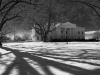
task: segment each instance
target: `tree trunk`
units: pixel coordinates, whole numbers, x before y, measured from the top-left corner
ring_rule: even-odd
[[[2,37],[0,35],[0,46],[2,46]]]
[[[0,41],[0,46],[2,46],[2,43]]]
[[[43,41],[46,42],[47,42],[47,36],[46,34],[43,38]]]
[[[2,46],[2,38],[1,29],[0,32],[0,46]]]

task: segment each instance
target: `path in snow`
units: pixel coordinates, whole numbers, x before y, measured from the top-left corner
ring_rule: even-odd
[[[100,43],[76,43],[68,43],[70,44],[62,43],[50,43],[36,42],[34,43],[14,43],[4,44],[3,46],[0,50],[2,54],[2,56],[0,58],[0,75],[34,75],[68,75],[99,75],[100,73]]]

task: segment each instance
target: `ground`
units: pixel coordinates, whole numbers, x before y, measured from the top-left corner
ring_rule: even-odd
[[[66,42],[60,43],[62,42],[54,43],[56,42],[50,43],[51,42],[46,43],[40,42],[31,42],[27,43],[5,43],[4,42],[3,47],[0,48],[0,75],[100,75],[100,42],[86,42],[88,43],[80,42],[70,42],[68,45]]]

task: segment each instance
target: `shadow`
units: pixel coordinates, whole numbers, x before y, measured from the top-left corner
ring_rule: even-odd
[[[71,58],[76,59],[96,59],[100,60],[100,58],[99,54],[97,56],[97,53],[100,52],[100,51],[95,50],[91,49],[83,49],[79,51],[81,51],[82,52],[74,56],[73,55],[69,55],[65,54],[67,55],[59,54],[51,53],[47,53],[43,54],[42,52],[38,52],[37,56],[38,55],[47,56],[48,57],[52,57],[54,55],[55,57],[56,55],[59,60],[59,56],[63,56],[68,57],[66,56],[70,57],[68,59],[70,58],[71,60]],[[88,52],[92,52],[92,50],[95,51],[96,53],[90,53]],[[61,59],[65,59],[67,58],[63,58]],[[77,57],[75,58],[72,57]],[[73,52],[73,51],[72,50],[72,52]],[[66,53],[67,53],[67,52],[66,51]],[[97,52],[96,52],[96,51],[97,51]]]
[[[51,53],[43,54],[41,52],[38,52],[42,54],[35,54],[35,53],[33,53],[34,55],[43,56],[43,57],[49,57],[49,58],[60,59],[65,61],[74,61],[74,62],[78,62],[78,63],[86,63],[86,64],[94,65],[94,66],[100,66],[100,64],[92,63],[93,62],[79,61],[79,60],[74,60],[74,59],[86,59],[86,60],[89,60],[89,59],[98,59],[99,61],[100,57],[95,57],[93,58],[91,56],[84,56],[85,54],[88,54],[88,51],[92,49],[88,49],[87,50],[85,49],[85,50],[81,50],[83,53],[81,53],[79,55],[76,55],[77,56],[63,55],[63,56],[66,56],[66,58],[62,58],[62,57],[53,57],[55,55],[55,56],[61,56],[57,54],[50,54]],[[73,57],[77,57],[77,58],[73,58]],[[48,56],[48,55],[50,55]],[[69,56],[67,57],[67,56]],[[70,57],[68,58],[68,57]],[[91,54],[92,55],[92,54]],[[90,57],[91,57],[91,58]]]
[[[5,71],[2,75],[9,75],[16,66],[19,71],[19,75],[34,75],[32,74],[36,75],[40,75],[35,69],[28,64],[28,62],[26,62],[26,61],[23,57],[19,55],[19,52],[17,52],[9,48],[3,47],[0,48],[4,49],[8,51],[12,51],[10,53],[12,52],[16,57],[13,62],[9,65],[8,66]]]
[[[66,61],[71,61],[80,63],[84,63],[96,66],[100,66],[100,64],[98,64],[90,62],[83,61],[75,60],[73,59],[84,59],[82,58],[62,58],[58,57],[48,56],[41,54],[33,54],[36,55],[46,57],[57,59],[60,59]],[[88,60],[88,59],[87,58],[87,60]]]
[[[51,60],[40,57],[38,57],[40,56],[36,54],[35,56],[35,54],[31,54],[26,52],[21,52],[17,50],[13,49],[15,50],[9,48],[3,47],[1,48],[12,52],[16,57],[16,58],[13,64],[12,63],[9,67],[8,66],[9,70],[7,69],[3,75],[9,75],[9,73],[12,68],[12,67],[16,66],[14,64],[17,60],[17,65],[20,71],[20,75],[29,75],[27,74],[34,75],[32,74],[37,75],[41,75],[33,69],[23,58],[24,57],[28,58],[32,60],[33,60],[39,64],[39,65],[43,70],[44,72],[45,70],[46,75],[55,75],[50,71],[51,70],[47,67],[50,66],[54,67],[62,71],[72,73],[70,74],[77,75],[99,75],[100,73],[100,69],[96,70],[89,70],[83,69],[79,67],[72,65],[65,64]]]
[[[39,57],[33,56],[35,57],[27,56],[31,59],[34,60],[39,63],[40,63],[42,67],[48,66],[52,66],[66,72],[68,72],[75,75],[87,75],[85,74],[90,75],[98,75],[100,74],[96,71],[93,71],[84,69],[74,66],[60,63],[50,60],[44,59]]]
[[[20,57],[21,58],[17,57],[16,57],[14,61],[12,62],[14,63],[12,63],[7,67],[5,71],[2,75],[9,75],[14,68],[14,67],[18,67],[17,68],[19,71],[19,75],[26,75],[30,74],[31,75],[35,74],[36,75],[40,75],[37,71],[30,66],[24,59]]]

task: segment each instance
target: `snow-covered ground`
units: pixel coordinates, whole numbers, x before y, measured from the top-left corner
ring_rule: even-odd
[[[3,48],[0,48],[0,54],[1,52],[2,56],[0,56],[0,75],[100,75],[100,42],[85,42],[87,43],[81,42],[71,42],[67,44],[66,42],[56,42],[49,43],[51,42],[46,43],[40,42],[29,42],[27,43],[8,43],[3,44]]]

